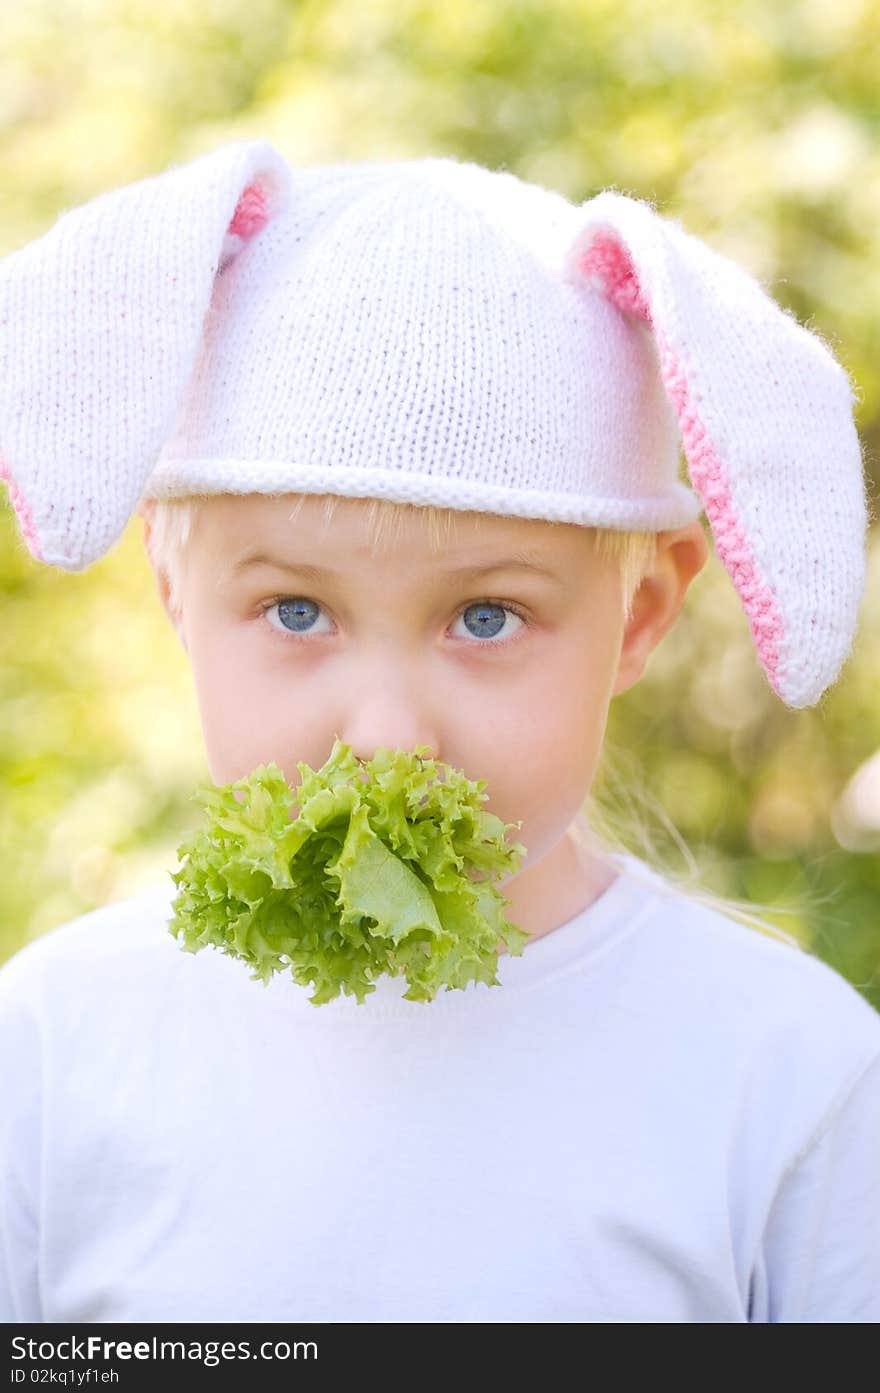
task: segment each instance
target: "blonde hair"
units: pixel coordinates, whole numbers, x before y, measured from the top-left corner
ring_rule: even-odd
[[[805,946],[795,937],[762,918],[756,911],[796,915],[802,906],[785,907],[735,899],[710,892],[697,883],[701,868],[665,811],[644,786],[637,762],[614,749],[606,738],[591,790],[569,832],[575,843],[599,855],[627,856],[645,864],[648,883],[656,890],[684,897],[802,950]],[[164,500],[142,500],[137,511],[150,522],[149,550],[154,563],[168,576],[171,608],[179,610],[187,547],[196,526],[203,495]],[[457,520],[455,510],[373,498],[366,500],[368,533],[374,552],[393,547],[400,524],[416,508],[427,517],[431,554],[438,554],[448,545]],[[624,615],[629,619],[633,598],[643,575],[652,565],[656,555],[656,533],[589,527],[598,554],[619,564]],[[676,869],[660,849],[650,829],[651,816],[661,823],[687,864],[684,870]],[[335,495],[299,495],[294,499],[289,517],[295,519],[308,496],[321,499],[325,526],[329,526],[339,505],[351,501]],[[638,876],[639,868],[630,866],[631,873]]]
[[[151,523],[150,552],[155,564],[165,571],[169,582],[171,607],[179,609],[187,545],[192,537],[204,495],[162,500],[141,500],[137,512]],[[393,501],[379,498],[357,500],[366,503],[368,536],[373,550],[393,549],[401,522],[414,511],[427,515],[429,544],[432,554],[439,554],[448,546],[457,521],[456,510]],[[652,532],[624,531],[608,528],[584,528],[592,535],[598,554],[619,563],[622,585],[624,612],[629,618],[632,599],[644,572],[653,562],[656,552],[656,534]],[[307,497],[315,497],[321,501],[325,526],[331,525],[338,506],[351,500],[330,494],[312,495],[301,494],[295,497],[289,516],[290,521],[298,515]],[[469,513],[470,518],[483,516]]]

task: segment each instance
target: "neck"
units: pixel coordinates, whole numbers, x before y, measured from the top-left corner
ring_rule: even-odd
[[[579,843],[570,830],[543,858],[499,887],[506,900],[505,918],[530,935],[529,944],[544,936],[576,916],[602,895],[618,876],[619,872],[602,853]],[[498,950],[500,955],[507,950],[499,941]]]

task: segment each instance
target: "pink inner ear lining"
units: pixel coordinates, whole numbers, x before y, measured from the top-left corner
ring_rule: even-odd
[[[43,558],[35,524],[28,505],[22,492],[14,480],[8,465],[0,454],[0,477],[7,483],[9,496],[18,519],[20,529],[32,555],[35,559],[42,562]]]
[[[784,636],[784,625],[774,593],[761,578],[754,554],[733,503],[724,467],[697,412],[689,403],[686,375],[679,359],[662,333],[656,331],[662,378],[678,417],[691,478],[701,497],[711,523],[717,550],[733,580],[749,619],[754,642],[773,688],[779,696],[779,649]]]
[[[257,179],[245,188],[239,199],[227,232],[246,239],[262,229],[269,220],[270,214],[265,190]]]
[[[779,651],[784,635],[784,625],[774,593],[762,578],[744,528],[736,512],[726,472],[705,427],[690,400],[686,375],[681,361],[660,329],[654,326],[649,298],[641,285],[630,256],[614,234],[598,231],[588,249],[579,260],[580,270],[620,309],[638,316],[654,327],[662,380],[678,420],[691,479],[702,500],[713,531],[716,548],[737,589],[750,622],[753,640],[774,691],[784,700],[780,690]]]
[[[596,287],[621,310],[635,314],[650,324],[651,318],[649,302],[643,292],[630,257],[625,248],[613,234],[605,232],[596,232],[589,248],[580,260],[580,269]]]

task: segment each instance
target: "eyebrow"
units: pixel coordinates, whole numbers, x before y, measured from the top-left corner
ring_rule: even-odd
[[[560,584],[562,579],[556,572],[534,560],[526,554],[519,553],[508,557],[499,558],[483,564],[441,569],[443,576],[450,577],[475,578],[499,571],[518,569],[544,577]],[[302,575],[314,580],[322,580],[341,577],[341,573],[329,568],[311,564],[290,562],[261,551],[248,551],[232,567],[232,575],[237,575],[247,568],[259,565],[267,566],[290,573]]]

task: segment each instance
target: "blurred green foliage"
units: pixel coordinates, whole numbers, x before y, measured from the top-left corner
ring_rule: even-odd
[[[190,8],[170,0],[25,0],[0,15],[0,256],[46,231],[63,210],[236,138],[267,137],[293,164],[450,154],[511,171],[583,201],[605,186],[643,197],[749,269],[775,298],[826,339],[858,385],[858,421],[875,498],[880,424],[880,87],[877,82],[880,10],[871,0],[686,0],[669,9],[647,0],[558,0],[430,5],[404,1],[214,0]],[[778,923],[801,937],[880,1005],[880,539],[874,529],[869,584],[856,645],[839,681],[817,708],[792,713],[774,697],[758,665],[737,597],[715,553],[639,684],[612,704],[608,744],[663,815],[700,861],[702,884],[717,893],[778,906]],[[117,548],[82,574],[57,573],[32,561],[19,538],[5,491],[0,491],[0,580],[4,658],[0,683],[0,845],[0,957],[72,916],[160,881],[176,865],[175,846],[197,819],[192,786],[208,776],[189,666],[156,596],[135,517]],[[603,795],[626,811],[621,782],[605,778]]]

